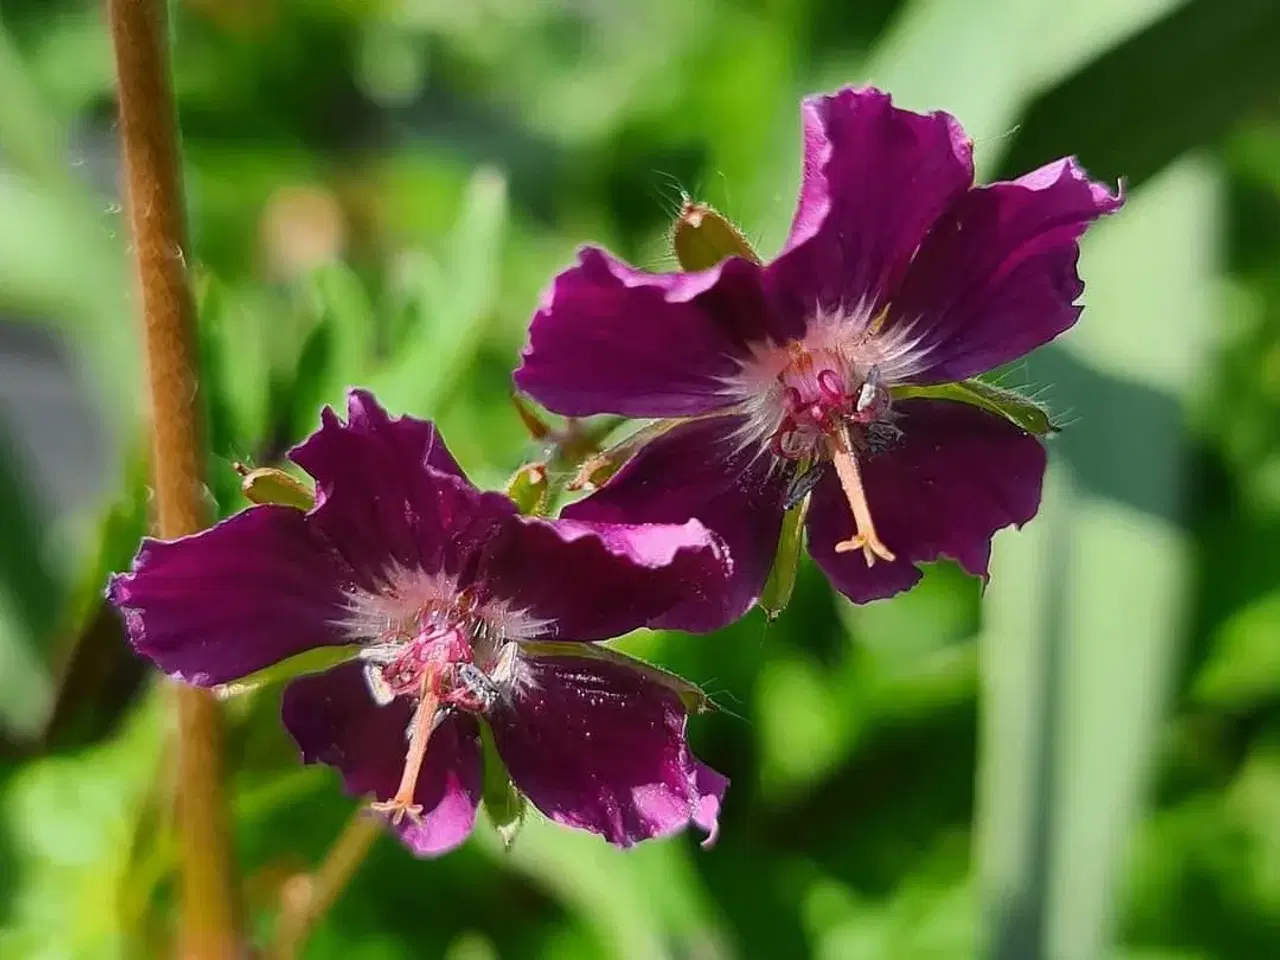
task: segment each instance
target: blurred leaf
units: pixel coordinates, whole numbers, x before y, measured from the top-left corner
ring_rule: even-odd
[[[1275,51],[1280,48],[1280,6],[1272,0],[1190,0],[1141,33],[1110,50],[1032,104],[1000,169],[1012,177],[1062,155],[1078,155],[1093,175],[1111,181],[1122,176],[1136,187],[1192,148],[1215,142],[1245,115],[1268,109],[1280,92],[1280,72],[1275,69]]]
[[[140,705],[116,739],[77,756],[45,758],[28,764],[6,784],[0,798],[0,819],[15,860],[17,884],[0,936],[0,953],[7,957],[40,958],[82,957],[125,958],[147,954],[138,941],[143,909],[151,904],[132,900],[128,886],[135,854],[143,851],[148,837],[139,834],[145,807],[155,786],[163,739],[160,696],[153,694]]]
[[[860,729],[864,712],[850,675],[826,669],[796,651],[764,661],[757,681],[755,711],[761,756],[761,788],[774,803],[801,793],[830,774],[844,758]]]
[[[323,401],[342,410],[346,389],[363,384],[373,366],[378,335],[378,323],[374,309],[361,281],[345,263],[331,263],[316,269],[305,282],[303,294],[311,310],[318,318],[318,322],[329,334],[328,366],[323,394]]]
[[[1215,172],[1189,159],[1132,197],[1123,215],[1099,227],[1086,241],[1080,272],[1089,278],[1088,309],[1081,324],[1062,345],[1033,355],[1025,364],[1030,377],[1057,382],[1078,407],[1078,423],[1055,443],[1061,459],[1047,480],[1039,518],[1017,537],[998,539],[981,643],[981,672],[986,697],[979,849],[988,910],[994,921],[992,956],[1016,958],[1043,953],[1068,960],[1106,955],[1113,940],[1123,850],[1144,803],[1146,781],[1179,648],[1189,547],[1178,523],[1186,502],[1186,464],[1180,395],[1200,378],[1208,352],[1214,252],[1202,239],[1215,234],[1219,208]],[[1115,377],[1117,396],[1087,389],[1105,376]]]
[[[48,664],[52,636],[66,588],[55,577],[46,560],[48,549],[45,532],[41,527],[42,518],[23,474],[19,472],[20,459],[0,420],[0,530],[5,531],[0,538],[0,727],[26,738],[41,729],[52,700]]]
[[[1276,591],[1250,604],[1237,612],[1220,627],[1212,639],[1212,652],[1194,680],[1193,694],[1198,701],[1207,705],[1236,709],[1260,706],[1274,699],[1280,691],[1280,591]]]
[[[61,643],[57,656],[59,665],[57,694],[45,733],[45,742],[63,746],[91,739],[113,726],[125,704],[135,691],[144,672],[144,664],[128,644],[119,615],[105,602],[104,591],[108,576],[128,569],[142,536],[148,531],[149,493],[148,457],[137,454],[125,458],[122,491],[104,512],[96,530],[92,546],[65,605],[59,628]]]
[[[460,217],[450,236],[438,277],[440,287],[429,284],[435,274],[424,275],[417,326],[411,330],[397,355],[371,380],[375,392],[388,407],[422,416],[437,416],[471,363],[496,303],[502,247],[506,229],[507,207],[506,181],[495,171],[482,169],[472,178]]]
[[[201,271],[196,277],[195,290],[200,327],[201,359],[204,370],[202,384],[209,408],[211,446],[214,455],[229,456],[251,450],[266,432],[268,413],[271,363],[267,338],[268,318],[255,315],[236,299],[234,293],[209,272]]]

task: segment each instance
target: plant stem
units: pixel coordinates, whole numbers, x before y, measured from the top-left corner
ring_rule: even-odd
[[[195,343],[194,306],[187,275],[185,214],[180,173],[176,112],[170,84],[165,0],[108,0],[107,8],[118,76],[119,123],[127,207],[142,307],[152,422],[152,459],[158,535],[169,538],[192,534],[206,525],[211,515],[202,478],[203,441]],[[182,853],[182,922],[179,954],[185,958],[226,960],[243,954],[228,838],[228,817],[222,785],[222,717],[217,704],[206,691],[184,686],[175,692],[179,734],[177,811]]]
[[[358,806],[317,870],[310,874],[301,874],[291,878],[283,887],[281,909],[276,922],[275,941],[270,954],[271,960],[296,960],[314,926],[335,902],[359,868],[383,828],[364,803]]]

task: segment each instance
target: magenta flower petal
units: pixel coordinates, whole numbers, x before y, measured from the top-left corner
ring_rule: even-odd
[[[973,177],[972,145],[955,118],[941,112],[923,115],[895,108],[889,95],[878,90],[846,88],[833,95],[808,97],[804,102],[804,175],[800,199],[783,253],[768,269],[783,287],[803,292],[810,306],[875,315],[897,286],[919,244],[939,216],[972,185]]]
[[[1044,460],[1035,438],[1019,435],[985,461],[974,452],[990,431],[1008,438],[1017,429],[995,419],[958,437],[940,437],[918,405],[898,401],[903,386],[959,381],[1016,359],[1067,329],[1078,318],[1082,284],[1076,272],[1079,239],[1091,223],[1123,202],[1067,158],[1009,183],[974,188],[971,142],[947,113],[918,114],[895,107],[887,94],[873,89],[848,89],[804,101],[805,155],[801,193],[790,236],[778,258],[760,270],[750,298],[723,297],[716,324],[736,333],[717,349],[692,319],[646,323],[655,295],[645,284],[707,297],[719,291],[707,272],[627,283],[636,273],[614,262],[609,311],[594,310],[572,301],[538,313],[522,369],[540,372],[520,385],[551,409],[566,414],[696,415],[697,419],[651,442],[596,495],[565,510],[566,517],[618,522],[676,522],[698,518],[727,542],[735,568],[724,619],[738,615],[759,595],[776,543],[782,501],[805,493],[792,479],[818,481],[810,525],[813,552],[840,588],[857,600],[888,596],[918,580],[916,563],[947,554],[984,573],[993,530],[1032,516]],[[1035,475],[1012,498],[972,515],[951,516],[942,507],[967,509],[991,470],[1007,467]],[[642,406],[633,409],[607,393],[611,381],[632,390],[631,363],[645,371],[657,361],[664,374],[644,380]],[[688,403],[689,395],[716,383],[715,404]],[[955,470],[929,472],[955,450]],[[967,411],[943,415],[959,422],[986,414]],[[910,482],[913,474],[929,475],[929,484]],[[585,340],[600,350],[573,352]]]
[[[1092,222],[1122,206],[1121,196],[1090,180],[1074,160],[1064,158],[1015,180],[973,189],[946,212],[923,243],[891,308],[883,335],[904,344],[903,351],[881,366],[887,378],[922,383],[958,381],[991,370],[1053,339],[1073,325],[1083,309],[1075,303],[1085,288],[1077,273],[1080,237]]]
[[[776,551],[781,524],[786,480],[771,456],[762,456],[755,447],[743,447],[735,438],[744,421],[739,417],[721,417],[694,421],[676,428],[641,449],[599,492],[562,510],[564,518],[598,522],[681,523],[694,516],[726,542],[732,563],[731,578],[720,594],[706,594],[721,605],[716,619],[721,625],[739,617],[759,598]]]
[[[281,718],[301,750],[305,763],[325,763],[340,770],[348,793],[386,798],[395,794],[404,764],[407,728],[412,718],[411,706],[404,699],[379,707],[371,701],[358,664],[345,664],[327,673],[295,679],[284,692]],[[417,781],[414,799],[423,808],[419,821],[407,818],[393,827],[402,839],[418,856],[436,856],[450,851],[467,839],[473,827],[482,788],[482,765],[477,721],[469,715],[455,712],[441,720],[431,735],[425,761]]]
[[[344,568],[309,527],[303,514],[286,506],[258,506],[247,510],[199,534],[169,542],[145,539],[129,573],[112,577],[107,599],[122,612],[133,646],[170,675],[196,685],[211,686],[239,678],[308,649],[347,642],[334,623],[342,615]]]
[[[835,543],[851,535],[850,509],[831,470],[814,491],[807,527],[810,553],[840,591],[857,603],[891,596],[912,586],[921,576],[916,564],[950,556],[971,574],[986,577],[992,537],[1001,527],[1026,524],[1037,513],[1047,456],[1039,440],[1008,421],[967,404],[929,400],[910,400],[900,404],[901,445],[865,460],[861,473],[880,539],[897,555],[894,562],[877,561],[870,569],[860,552],[835,553]]]
[[[724,543],[695,519],[676,524],[618,524],[571,520],[550,521],[534,518],[519,518],[510,525],[502,542],[496,546],[482,575],[489,591],[523,613],[553,625],[555,636],[570,640],[592,641],[612,638],[643,626],[708,631],[721,625],[720,598],[732,567]]]
[[[531,324],[529,343],[514,378],[517,386],[558,412],[569,415],[606,412],[635,417],[687,416],[718,409],[733,401],[723,395],[723,379],[739,368],[734,358],[745,353],[747,342],[769,335],[777,312],[766,305],[760,283],[760,268],[737,258],[700,273],[655,274],[632,268],[599,249],[587,247],[580,251],[578,264],[559,274]]]
[[[521,664],[521,680],[511,701],[490,718],[498,750],[515,783],[542,813],[560,823],[598,833],[613,844],[625,847],[643,840],[673,834],[692,822],[714,836],[719,807],[728,780],[696,761],[685,740],[686,711],[678,696],[670,689],[623,665],[591,659],[524,657]]]
[[[297,460],[318,479],[317,505],[308,513],[282,506],[255,506],[203,533],[170,543],[145,541],[131,573],[113,578],[108,597],[122,612],[135,647],[174,676],[205,685],[235,680],[293,654],[331,644],[350,645],[351,661],[323,674],[295,679],[285,691],[282,717],[308,761],[337,766],[351,793],[370,794],[403,842],[421,856],[437,855],[461,844],[472,828],[482,781],[478,718],[495,716],[526,695],[531,679],[550,689],[574,681],[573,666],[563,680],[525,660],[524,651],[537,641],[603,639],[642,625],[711,625],[731,567],[723,543],[698,522],[644,526],[523,518],[507,497],[479,492],[462,475],[429,423],[387,417],[369,395],[352,393],[347,424],[326,410],[321,430],[294,452]],[[680,777],[633,796],[626,843],[692,821],[713,832],[724,782],[686,756],[680,696],[648,677],[661,674],[611,665],[594,668],[640,689],[656,683],[678,715]],[[543,723],[551,714],[534,710],[530,737],[591,738],[593,730],[551,731]],[[581,702],[564,716],[569,724],[594,717]],[[585,769],[597,760],[589,749],[581,761]]]
[[[390,419],[370,394],[352,390],[345,424],[327,407],[322,414],[322,428],[291,452],[289,456],[317,480],[317,502],[309,521],[347,561],[360,585],[371,590],[393,566],[430,572],[457,572],[464,560],[493,535],[496,526],[516,510],[504,496],[477,491],[466,480],[431,423],[407,417]]]

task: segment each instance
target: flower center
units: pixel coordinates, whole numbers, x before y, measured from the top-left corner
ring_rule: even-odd
[[[415,706],[407,733],[408,745],[401,779],[394,798],[370,805],[397,824],[406,816],[417,820],[422,808],[413,799],[431,735],[445,711],[458,710],[481,714],[494,710],[516,679],[518,646],[512,641],[542,633],[550,625],[512,611],[499,601],[478,605],[468,590],[459,591],[444,579],[412,570],[390,570],[384,588],[376,593],[353,593],[344,627],[363,646],[359,654],[370,695],[380,707],[404,697]]]
[[[372,804],[373,809],[388,815],[395,824],[406,816],[415,819],[421,815],[421,806],[412,801],[431,734],[442,709],[459,709],[482,714],[492,709],[503,693],[489,674],[476,665],[473,641],[479,631],[475,625],[452,611],[427,610],[421,612],[417,631],[411,635],[399,632],[369,645],[360,652],[371,697],[381,706],[403,696],[417,702],[408,732],[409,744],[402,776],[395,796],[391,800]]]
[[[786,460],[832,461],[851,511],[855,527],[853,536],[835,544],[837,553],[861,550],[869,567],[879,558],[891,563],[896,557],[877,536],[861,475],[858,459],[873,452],[878,442],[875,430],[890,409],[890,396],[880,377],[879,368],[873,365],[861,379],[855,378],[853,366],[835,349],[806,350],[800,343],[788,345],[788,363],[777,373],[775,390],[781,392],[781,420],[769,439],[774,454]]]

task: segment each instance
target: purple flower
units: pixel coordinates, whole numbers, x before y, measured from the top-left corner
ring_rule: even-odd
[[[1046,454],[1038,439],[1004,418],[968,404],[927,397],[895,398],[894,388],[946,384],[991,371],[1065,332],[1079,317],[1078,241],[1089,223],[1121,206],[1122,199],[1088,178],[1073,159],[1060,160],[1013,181],[974,187],[971,143],[952,116],[901,111],[882,91],[849,89],[804,101],[804,180],[790,235],[779,257],[765,266],[737,256],[695,273],[652,274],[630,267],[597,248],[584,248],[577,264],[557,277],[534,319],[516,385],[553,411],[572,416],[611,413],[640,418],[675,418],[665,433],[644,446],[599,492],[564,511],[586,521],[674,522],[696,516],[726,539],[735,562],[725,619],[744,612],[759,595],[774,557],[784,507],[813,485],[807,520],[808,549],[839,590],[857,602],[891,596],[919,580],[918,563],[949,555],[971,573],[985,576],[994,532],[1032,519],[1038,507]]]
[[[467,481],[431,424],[409,418],[390,419],[369,394],[352,391],[346,424],[326,408],[321,429],[290,454],[317,482],[317,504],[309,512],[273,505],[251,507],[199,535],[171,542],[144,541],[130,573],[113,577],[107,595],[123,613],[135,648],[177,679],[203,686],[224,684],[316,647],[349,646],[350,660],[326,672],[294,679],[283,695],[283,720],[307,760],[339,767],[352,794],[372,794],[405,843],[419,855],[437,855],[459,845],[471,832],[482,785],[481,721],[486,722],[516,787],[553,820],[595,832],[620,846],[678,831],[692,821],[713,837],[727,780],[694,758],[684,737],[693,686],[594,643],[644,625],[705,629],[730,569],[722,544],[699,523],[644,526],[521,517],[507,497],[479,491]]]

